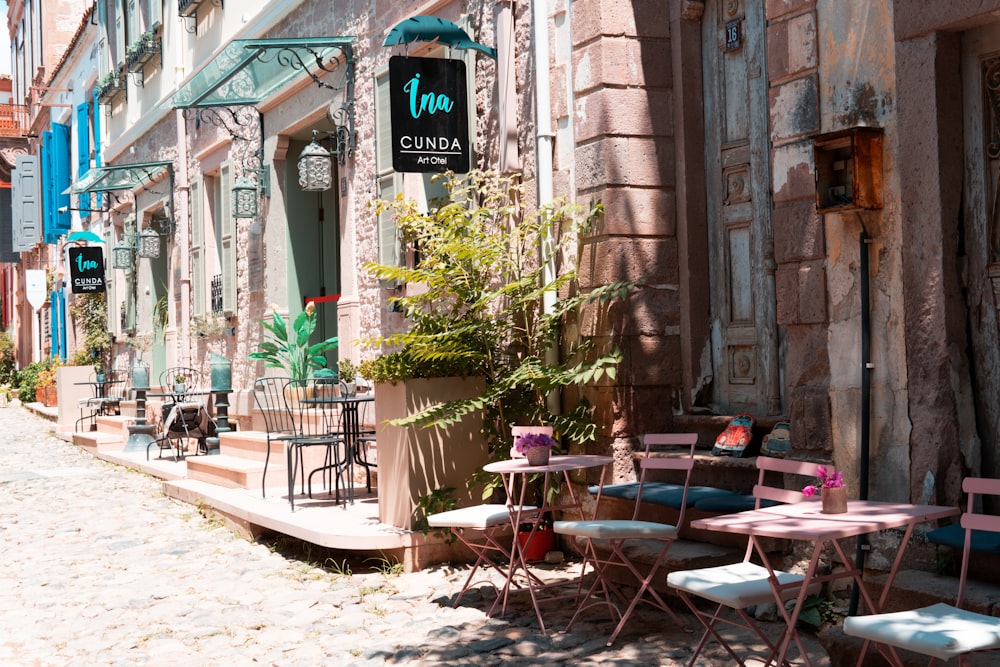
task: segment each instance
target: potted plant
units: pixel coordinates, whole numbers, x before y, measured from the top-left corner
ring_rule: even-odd
[[[290,328],[279,313],[276,305],[272,305],[272,321],[260,320],[265,330],[265,339],[258,344],[258,350],[249,354],[249,358],[266,362],[264,367],[279,369],[292,380],[304,380],[310,377],[325,378],[335,378],[335,373],[327,365],[326,353],[338,346],[338,337],[331,337],[317,343],[309,343],[317,325],[314,302],[309,301],[304,309],[295,319]]]
[[[549,435],[545,433],[525,433],[517,436],[514,441],[514,447],[517,453],[525,457],[529,465],[536,466],[542,466],[548,464],[552,448],[556,445],[556,441]]]
[[[338,361],[338,372],[342,390],[346,396],[352,396],[356,394],[356,388],[357,368],[350,358],[345,358]]]
[[[56,370],[61,364],[60,360],[56,359],[50,363],[44,368],[38,372],[36,383],[36,401],[43,403],[47,407],[53,407],[58,405],[58,396],[56,384]]]
[[[558,414],[549,409],[548,399],[553,391],[614,377],[622,354],[613,348],[601,350],[585,338],[565,339],[562,332],[577,319],[605,315],[597,311],[629,293],[634,284],[624,282],[585,290],[577,289],[575,266],[580,253],[578,240],[603,209],[597,202],[590,209],[558,202],[533,212],[524,207],[523,188],[510,177],[477,171],[461,176],[446,173],[442,177],[449,197],[424,213],[404,199],[376,202],[376,213],[392,215],[404,242],[419,250],[419,262],[412,266],[364,265],[381,284],[403,285],[400,295],[391,297],[392,306],[407,318],[407,330],[362,342],[367,346],[394,350],[361,363],[360,374],[379,387],[375,394],[378,423],[397,428],[451,427],[474,415],[480,426],[479,440],[489,444],[488,461],[508,458],[511,423],[550,423],[566,439],[580,443],[595,439],[597,433],[585,398]],[[383,385],[405,384],[430,378],[445,378],[438,394],[409,404],[419,406],[406,414],[396,414]],[[484,487],[483,498],[500,488],[496,476],[482,473],[483,462],[461,484]],[[464,392],[455,392],[456,379],[479,378],[477,387],[467,383]],[[561,349],[563,358],[553,360],[552,349]],[[384,457],[383,434],[379,433],[379,448]]]
[[[185,393],[186,389],[186,376],[182,374],[176,374],[173,379],[173,388],[175,393],[181,394]]]

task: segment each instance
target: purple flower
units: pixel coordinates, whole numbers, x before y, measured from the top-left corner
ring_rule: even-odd
[[[515,449],[519,454],[525,454],[527,450],[539,447],[553,447],[556,443],[552,437],[546,434],[540,433],[521,434],[516,438],[514,443]]]
[[[817,466],[817,474],[819,481],[819,487],[813,485],[805,486],[801,492],[808,497],[813,496],[819,488],[840,488],[844,486],[843,478],[841,472],[832,470],[828,470],[826,466]]]

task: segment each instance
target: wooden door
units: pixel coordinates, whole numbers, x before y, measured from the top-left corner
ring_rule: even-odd
[[[706,137],[706,183],[710,257],[713,366],[713,402],[716,409],[726,413],[748,412],[759,415],[782,413],[779,373],[769,159],[770,153],[764,10],[764,0],[711,0],[706,3],[703,25]]]
[[[983,451],[982,474],[992,476],[1000,475],[1000,457],[996,452],[1000,422],[1000,405],[996,400],[1000,392],[1000,323],[997,318],[1000,301],[1000,22],[969,31],[962,36],[963,127],[965,168],[963,182],[961,232],[965,257],[958,257],[953,268],[963,280],[968,308],[970,349],[975,398],[976,420]]]

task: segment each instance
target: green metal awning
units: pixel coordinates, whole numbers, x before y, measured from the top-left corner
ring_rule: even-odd
[[[353,58],[351,46],[356,37],[342,36],[338,37],[318,37],[233,40],[172,96],[171,101],[172,107],[184,109],[198,107],[254,105],[281,89],[303,72],[319,83],[319,77],[336,70],[343,59],[345,76],[352,76]],[[337,86],[322,84],[332,89]]]
[[[151,183],[159,178],[164,171],[169,172],[172,181],[173,163],[169,161],[151,162],[105,166],[90,169],[84,175],[61,194],[76,195],[90,193],[108,192],[118,190],[131,190],[137,187]]]

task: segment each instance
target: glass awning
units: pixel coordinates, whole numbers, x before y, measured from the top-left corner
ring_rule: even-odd
[[[343,63],[345,76],[349,77],[353,66],[351,46],[355,37],[318,37],[233,40],[171,97],[171,105],[176,108],[223,106],[254,105],[278,91],[303,72],[317,82],[325,74],[333,72]],[[340,87],[323,83],[326,88]]]
[[[164,171],[168,171],[172,180],[173,171],[172,162],[168,161],[151,162],[103,166],[90,169],[66,190],[61,194],[77,195],[87,193],[95,193],[119,190],[131,190],[137,187],[150,184],[158,179]]]

